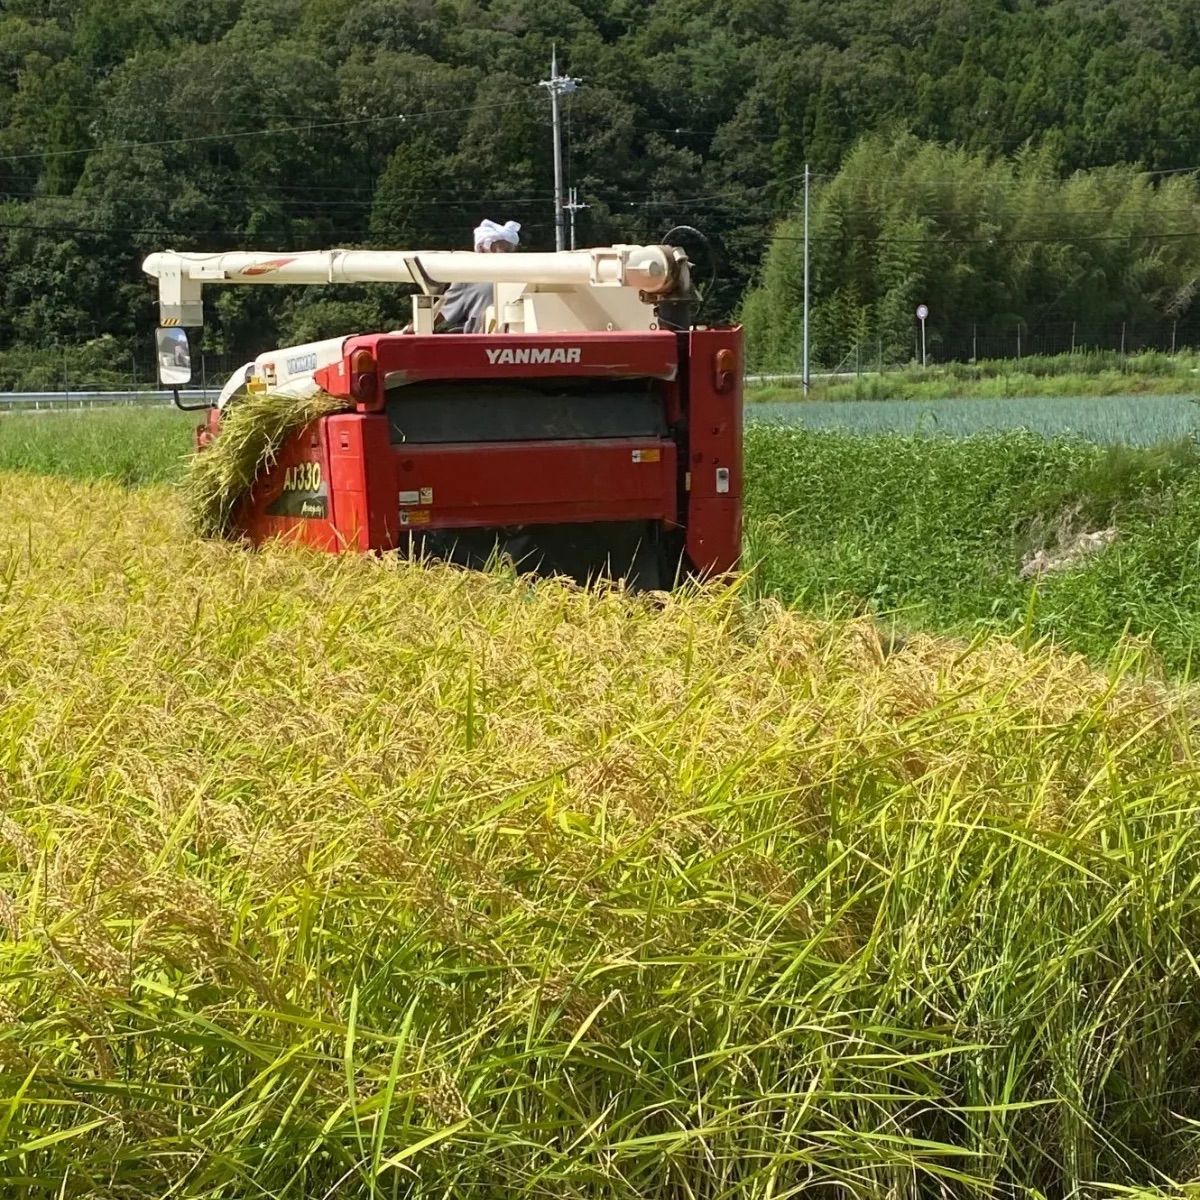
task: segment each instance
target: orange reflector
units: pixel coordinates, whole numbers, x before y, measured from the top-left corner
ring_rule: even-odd
[[[728,348],[717,351],[714,361],[714,384],[717,391],[722,392],[728,391],[733,384],[736,367],[736,357],[734,351]]]
[[[369,403],[376,398],[377,390],[376,365],[372,350],[361,346],[350,353],[350,393],[354,399],[363,404]]]

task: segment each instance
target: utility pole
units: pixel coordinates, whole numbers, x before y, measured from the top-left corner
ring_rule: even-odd
[[[804,176],[804,256],[803,279],[803,355],[802,370],[803,394],[807,396],[810,389],[809,338],[810,270],[809,236],[810,192],[810,173],[809,166],[806,162]]]
[[[581,80],[558,75],[556,44],[552,48],[551,78],[541,81],[539,85],[548,89],[551,98],[552,114],[555,186],[555,225],[556,251],[565,250],[562,153],[559,96],[574,92]]]
[[[588,204],[577,202],[577,190],[573,185],[570,189],[570,198],[565,207],[569,214],[569,241],[571,250],[576,250],[575,212],[589,208]]]

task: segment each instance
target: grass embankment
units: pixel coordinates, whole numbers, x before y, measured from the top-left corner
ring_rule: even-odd
[[[813,378],[810,388],[811,400],[928,400],[969,397],[1001,398],[1193,393],[1200,389],[1200,355],[1190,351],[1172,355],[1156,352],[1123,355],[1109,351],[1087,351],[1071,354],[939,364],[924,368],[917,366],[866,373],[852,378]],[[771,384],[747,389],[749,402],[792,400],[802,398],[798,384]]]
[[[0,1163],[13,1194],[54,1197],[564,1196],[609,1198],[955,1195],[1070,1195],[1092,1183],[1139,1186],[1192,1175],[1196,1162],[1200,849],[1195,709],[1172,691],[1091,673],[1081,661],[997,642],[973,648],[918,637],[890,654],[869,624],[823,623],[723,592],[651,602],[388,561],[236,548],[189,537],[174,492],[4,475],[0,665]]]
[[[1200,639],[1200,458],[1194,441],[1140,451],[1014,432],[960,440],[753,429],[748,433],[750,535],[748,549],[766,591],[803,604],[893,613],[899,625],[965,632],[982,626],[1048,637],[1099,658],[1117,649],[1127,634],[1153,648],[1170,674],[1190,674]],[[1020,579],[1021,563],[1040,548],[1057,556],[1078,533],[1116,527],[1116,541],[1068,570]]]

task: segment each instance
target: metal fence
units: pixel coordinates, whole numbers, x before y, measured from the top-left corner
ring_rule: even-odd
[[[1018,359],[1030,356],[1054,356],[1091,351],[1103,351],[1120,355],[1152,351],[1173,354],[1182,349],[1200,344],[1200,330],[1195,319],[1183,321],[1161,320],[1138,322],[1131,320],[1115,323],[1098,324],[1078,321],[1044,321],[1036,323],[1015,320],[1002,326],[959,323],[938,324],[931,318],[927,326],[928,354],[942,361],[967,361],[983,359]],[[914,330],[914,361],[920,361],[920,330]]]
[[[926,322],[925,356],[929,364],[966,363],[984,360],[1017,360],[1037,356],[1051,357],[1098,352],[1120,357],[1149,351],[1171,355],[1200,346],[1200,320],[1192,316],[1184,320],[1128,321],[1102,324],[1080,321],[1043,321],[1031,324],[1019,319],[988,323],[939,322],[934,315]],[[922,362],[921,328],[915,321],[908,346],[897,345],[895,337],[869,334],[856,342],[845,342],[840,348],[840,357],[828,350],[823,354],[818,346],[813,362],[842,372],[867,373]]]
[[[168,395],[162,389],[158,379],[156,362],[152,356],[129,354],[125,370],[110,361],[98,366],[90,366],[77,361],[84,351],[77,349],[64,349],[59,360],[47,364],[44,360],[26,370],[7,370],[3,373],[15,381],[17,386],[32,393],[74,398],[82,394],[106,393]],[[189,393],[218,395],[226,380],[246,359],[197,349],[192,358],[193,378]]]

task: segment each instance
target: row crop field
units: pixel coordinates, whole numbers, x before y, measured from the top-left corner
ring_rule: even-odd
[[[0,473],[0,1096],[0,1167],[6,1195],[38,1197],[567,1197],[732,1200],[788,1197],[1181,1195],[1200,1154],[1200,1012],[1195,947],[1200,941],[1199,714],[1189,692],[1013,641],[882,637],[873,620],[818,620],[726,587],[653,599],[391,561],[270,549],[255,553],[190,536],[173,488]]]
[[[748,437],[749,548],[759,586],[769,594],[814,610],[884,613],[901,626],[965,633],[983,630],[1017,631],[1085,651],[1098,660],[1140,645],[1169,675],[1191,676],[1200,638],[1200,452],[1193,440],[1140,450],[1012,432],[956,439],[755,428]],[[1114,539],[1099,553],[1075,559],[1073,552],[1083,537],[1101,533]],[[1065,569],[1022,575],[1022,567],[1040,557],[1065,564]]]
[[[815,400],[798,402],[793,399],[762,400],[747,406],[747,419],[753,423],[792,428],[837,430],[865,434],[943,434],[959,438],[985,432],[1020,429],[1050,437],[1075,436],[1099,443],[1150,446],[1200,433],[1200,404],[1193,396],[1083,396],[1079,397],[945,398],[927,401],[892,399],[864,401]]]

